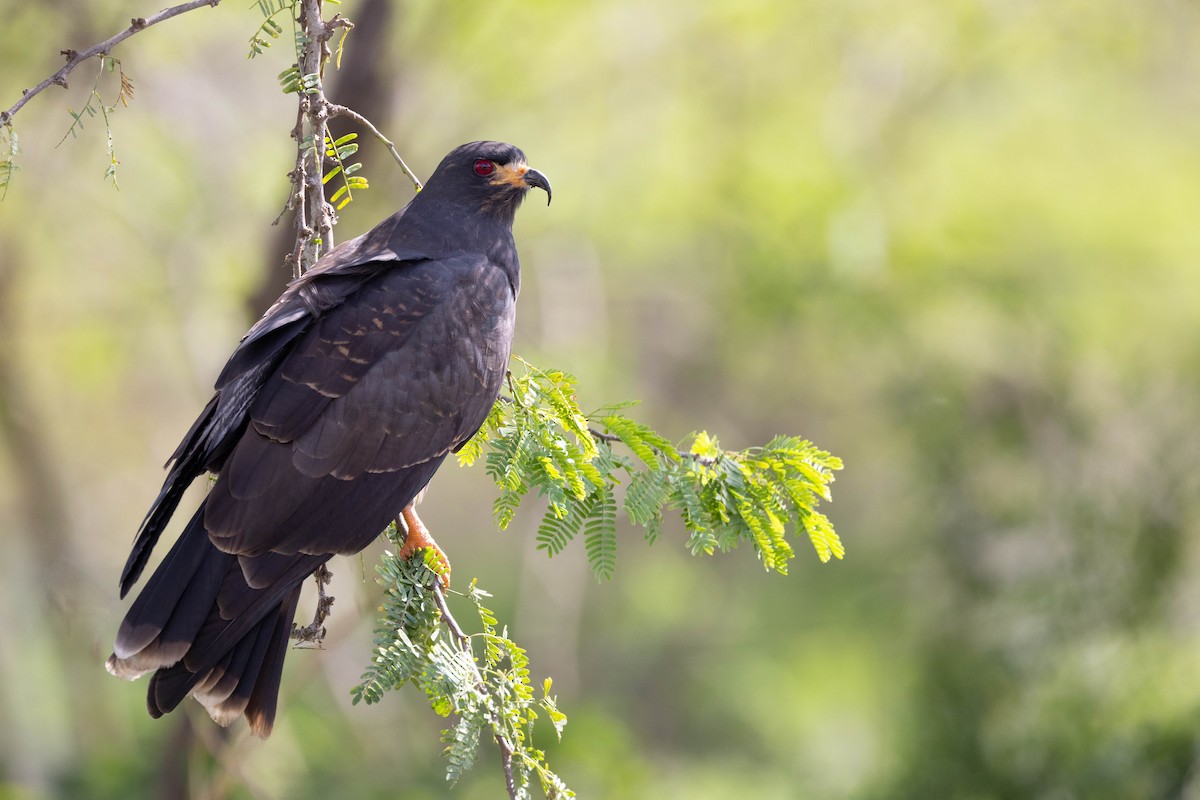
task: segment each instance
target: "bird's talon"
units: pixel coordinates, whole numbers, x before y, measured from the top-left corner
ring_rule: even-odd
[[[425,551],[424,562],[438,576],[443,588],[448,589],[450,585],[451,566],[447,557],[430,534],[428,529],[416,514],[411,504],[404,509],[401,516],[406,530],[406,536],[402,547],[399,552],[399,557],[404,560],[408,560],[415,556],[418,551]]]

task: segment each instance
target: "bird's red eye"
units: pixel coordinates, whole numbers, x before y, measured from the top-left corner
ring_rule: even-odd
[[[477,175],[484,176],[492,174],[495,169],[495,165],[492,161],[484,159],[480,159],[474,162],[474,171]]]

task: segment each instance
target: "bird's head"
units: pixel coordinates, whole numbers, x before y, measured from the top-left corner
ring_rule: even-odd
[[[549,181],[541,172],[528,166],[523,152],[515,146],[499,142],[480,141],[465,144],[451,151],[441,162],[422,190],[421,196],[472,205],[482,212],[510,218],[530,188],[537,187],[547,192],[548,204],[552,193]]]

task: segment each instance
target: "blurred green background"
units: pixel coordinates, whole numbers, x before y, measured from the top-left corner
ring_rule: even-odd
[[[578,545],[551,561],[533,548],[534,506],[504,535],[492,529],[487,476],[448,465],[435,481],[423,513],[454,561],[457,581],[478,577],[572,720],[549,761],[586,798],[1200,798],[1200,325],[1200,8],[1183,0],[919,0],[642,0],[442,3],[348,0],[336,9],[358,22],[329,95],[374,117],[422,176],[455,144],[483,137],[514,141],[555,184],[554,205],[528,204],[516,228],[525,270],[517,353],[580,376],[584,407],[640,397],[635,415],[675,439],[705,427],[735,449],[800,433],[846,460],[827,510],[848,548],[847,560],[822,566],[801,541],[789,577],[765,574],[748,550],[705,560],[688,557],[677,525],[653,548],[625,528],[615,580],[596,585]],[[376,550],[337,563],[328,649],[290,653],[276,732],[266,744],[213,726],[196,704],[157,722],[144,714],[144,685],[114,681],[101,666],[124,608],[115,586],[130,540],[162,477],[160,466],[203,404],[224,357],[286,279],[277,216],[285,198],[294,103],[275,83],[291,58],[286,38],[257,60],[244,57],[262,15],[249,3],[223,3],[147,30],[115,51],[137,89],[112,119],[120,191],[105,183],[105,127],[97,120],[56,148],[95,79],[89,64],[15,117],[24,150],[0,217],[0,798],[501,798],[499,756],[486,745],[475,770],[453,790],[443,782],[437,719],[413,690],[353,709],[349,693],[369,656]],[[60,66],[59,49],[88,47],[159,6],[131,0],[0,1],[0,107]],[[360,154],[372,187],[341,215],[340,238],[356,235],[409,199],[412,190],[381,147],[366,141]]]

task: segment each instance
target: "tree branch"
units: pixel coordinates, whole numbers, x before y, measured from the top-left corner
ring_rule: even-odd
[[[323,181],[328,119],[331,105],[324,94],[323,79],[324,68],[332,54],[327,43],[339,28],[352,29],[353,24],[339,14],[326,21],[322,17],[323,0],[300,0],[298,23],[306,39],[296,65],[301,75],[298,90],[298,119],[291,136],[297,141],[296,167],[289,175],[293,184],[293,192],[287,206],[295,211],[296,241],[288,260],[292,267],[294,277],[298,277],[334,246],[333,227],[335,223],[333,210],[325,198]]]
[[[129,27],[120,33],[81,52],[70,49],[60,51],[66,58],[66,64],[56,72],[31,89],[23,90],[21,98],[11,107],[0,113],[0,125],[6,125],[10,123],[14,115],[32,98],[54,84],[67,88],[67,76],[83,62],[97,55],[107,55],[117,45],[136,33],[171,18],[203,6],[216,7],[222,0],[191,0],[160,11],[152,15],[132,19]]]
[[[470,639],[449,610],[440,579],[435,578],[432,582],[431,590],[443,622],[454,637],[460,650],[470,657],[470,662],[475,673],[478,688],[486,694],[488,688],[477,666]],[[505,779],[507,793],[512,800],[518,800],[518,793],[512,766],[514,748],[504,735],[494,731],[494,738],[499,747]]]
[[[290,638],[299,642],[311,645],[317,648],[321,648],[326,634],[324,623],[329,615],[335,599],[332,595],[327,594],[326,587],[331,583],[332,575],[325,564],[321,564],[313,574],[318,593],[316,608],[312,622],[307,626],[301,627],[293,621]]]
[[[410,169],[398,152],[393,142],[388,139],[369,119],[348,107],[330,103],[327,107],[329,117],[347,117],[366,128],[383,144],[387,147],[394,159],[408,178],[413,184],[416,191],[420,192],[423,187],[421,182],[414,172]]]

